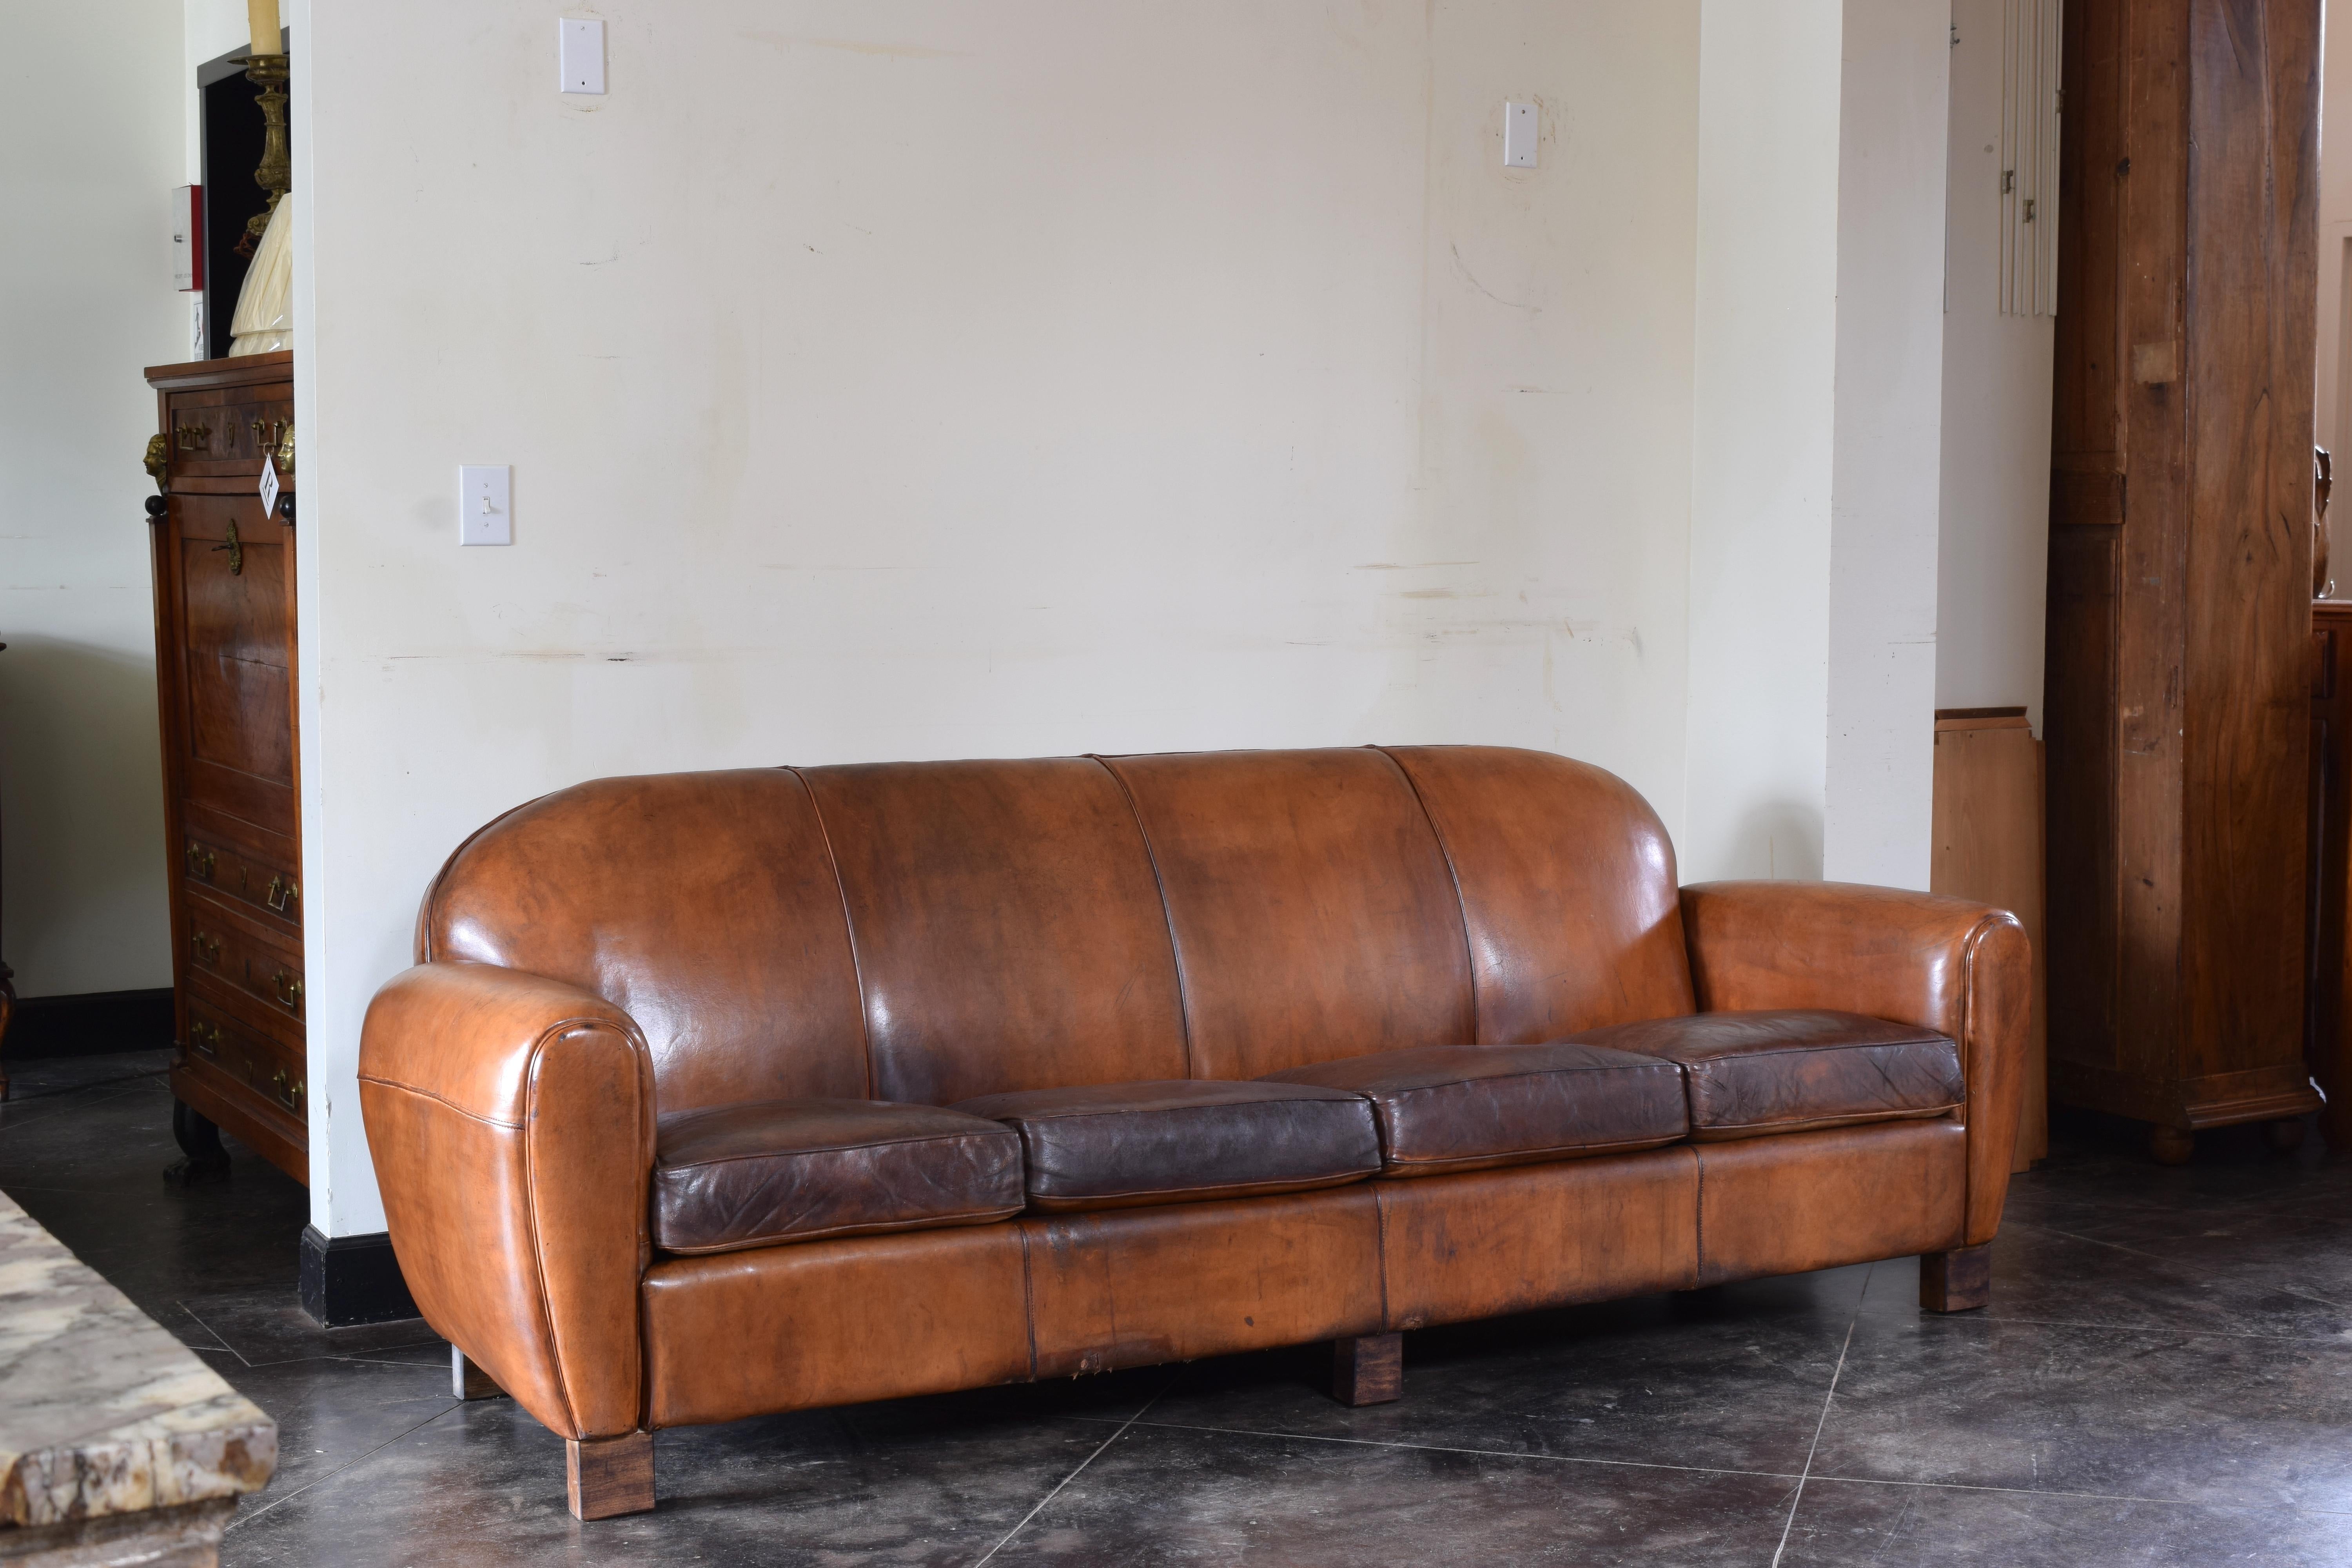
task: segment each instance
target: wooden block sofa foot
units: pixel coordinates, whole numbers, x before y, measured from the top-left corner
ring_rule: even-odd
[[[1396,1401],[1402,1394],[1402,1333],[1391,1333],[1345,1338],[1333,1341],[1332,1397],[1351,1407]]]
[[[504,1397],[505,1392],[478,1363],[470,1362],[460,1349],[453,1344],[450,1348],[453,1383],[452,1396],[462,1401],[473,1401]]]
[[[570,1509],[575,1519],[592,1521],[651,1510],[656,1507],[653,1434],[639,1431],[608,1438],[567,1439],[567,1493]]]
[[[1924,1310],[1945,1313],[1981,1309],[1990,1303],[1990,1243],[1973,1247],[1920,1256],[1920,1305]]]

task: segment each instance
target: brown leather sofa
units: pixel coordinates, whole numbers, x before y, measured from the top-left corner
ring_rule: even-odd
[[[572,1510],[584,1519],[652,1507],[652,1432],[664,1427],[1321,1341],[1336,1342],[1335,1390],[1354,1403],[1394,1396],[1402,1329],[1919,1253],[1927,1308],[1981,1306],[2017,1118],[2030,955],[2011,915],[1950,898],[1854,886],[1759,881],[1677,888],[1672,846],[1644,801],[1610,773],[1543,752],[1431,747],[842,766],[603,779],[509,811],[459,847],[425,897],[413,967],[374,998],[361,1050],[361,1099],[397,1257],[425,1316],[473,1366],[570,1442]]]

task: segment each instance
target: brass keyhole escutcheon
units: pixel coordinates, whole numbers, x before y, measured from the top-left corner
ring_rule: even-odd
[[[241,545],[236,524],[233,519],[227,525],[226,542],[211,547],[215,553],[225,551],[228,553],[230,570],[233,575],[241,575],[243,561]]]

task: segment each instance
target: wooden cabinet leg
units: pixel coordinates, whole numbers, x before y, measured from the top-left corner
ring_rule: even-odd
[[[1332,1342],[1333,1357],[1332,1395],[1340,1403],[1353,1407],[1395,1401],[1402,1394],[1402,1333],[1391,1333],[1339,1339]]]
[[[608,1438],[567,1439],[567,1496],[571,1512],[581,1521],[592,1521],[651,1510],[656,1507],[653,1435],[639,1431]]]
[[[184,1187],[204,1182],[228,1179],[231,1165],[215,1124],[183,1101],[175,1100],[173,1113],[173,1136],[185,1157],[167,1167],[163,1175],[166,1184]]]
[[[450,1348],[454,1397],[462,1401],[474,1401],[503,1397],[506,1392],[478,1364],[469,1361],[459,1348],[453,1344]]]
[[[1990,1243],[1973,1247],[1920,1256],[1920,1305],[1924,1310],[1945,1313],[1981,1309],[1990,1302]]]
[[[2176,1166],[2189,1163],[2194,1152],[2194,1133],[2186,1129],[2159,1125],[2150,1127],[2147,1142],[2149,1157],[2160,1165]]]
[[[2299,1148],[2305,1140],[2305,1125],[2301,1117],[2270,1121],[2264,1126],[2264,1136],[2272,1148],[2283,1152],[2292,1152]]]

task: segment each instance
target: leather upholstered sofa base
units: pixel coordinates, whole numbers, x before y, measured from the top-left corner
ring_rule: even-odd
[[[1937,1121],[1803,1133],[1766,1143],[1682,1146],[1617,1158],[1392,1182],[1294,1195],[1020,1219],[1010,1226],[909,1233],[866,1245],[825,1242],[656,1263],[643,1291],[651,1428],[1127,1368],[1426,1326],[1954,1248],[1965,1152],[1959,1125]],[[1732,1245],[1712,1255],[1702,1241],[1709,1222]]]
[[[1354,1404],[1399,1396],[1398,1334],[1428,1325],[1919,1254],[1925,1308],[1982,1306],[2017,1114],[2031,958],[2006,913],[1931,894],[1799,882],[1676,886],[1671,844],[1641,798],[1606,773],[1552,755],[1487,748],[1370,749],[764,770],[595,781],[519,807],[462,845],[425,896],[414,967],[378,994],[362,1037],[360,1093],[394,1247],[425,1318],[454,1344],[467,1396],[503,1391],[568,1440],[572,1511],[594,1519],[655,1506],[653,1433],[666,1427],[1333,1341],[1335,1395]]]

